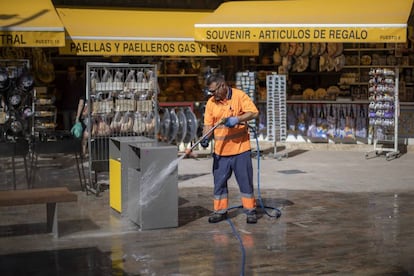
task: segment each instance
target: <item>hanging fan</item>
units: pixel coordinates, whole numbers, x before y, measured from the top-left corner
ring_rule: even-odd
[[[170,112],[170,128],[168,138],[168,143],[170,143],[176,139],[176,136],[178,132],[179,127],[179,123],[178,118],[176,114],[174,109],[171,109]]]
[[[170,113],[167,107],[166,109],[165,107],[164,112],[161,122],[160,129],[160,137],[163,141],[168,139],[168,135],[169,135],[171,121],[170,117]]]
[[[177,144],[182,143],[187,133],[187,121],[186,116],[182,108],[177,112],[177,116],[179,124],[178,133],[177,131],[176,140]]]
[[[189,143],[191,141],[196,137],[198,125],[196,116],[195,115],[192,111],[191,108],[187,107],[185,110],[185,114],[187,121],[187,132],[185,136],[184,141],[185,143]]]

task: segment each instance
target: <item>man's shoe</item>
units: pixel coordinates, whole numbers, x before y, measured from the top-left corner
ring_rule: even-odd
[[[212,213],[208,219],[208,222],[211,223],[217,223],[219,222],[227,219],[227,212],[223,213],[219,213],[215,212],[213,214]]]
[[[257,223],[257,215],[255,211],[253,212],[251,212],[247,213],[246,222],[249,224],[253,224]]]

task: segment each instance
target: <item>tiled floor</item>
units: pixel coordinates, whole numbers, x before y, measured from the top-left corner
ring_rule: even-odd
[[[387,161],[382,157],[366,160],[361,152],[302,151],[280,161],[266,157],[255,164],[255,171],[260,168],[261,197],[265,206],[278,207],[283,215],[278,219],[269,217],[259,208],[260,219],[256,225],[246,225],[245,216],[240,209],[232,209],[230,219],[216,224],[208,224],[207,219],[211,209],[212,178],[210,173],[211,159],[203,158],[196,160],[183,159],[179,166],[179,192],[179,227],[142,231],[126,217],[120,215],[109,207],[109,190],[100,193],[99,197],[81,191],[73,161],[68,157],[59,157],[51,163],[62,166],[47,167],[47,161],[36,176],[35,187],[53,186],[67,186],[78,194],[78,202],[59,204],[59,215],[61,236],[58,240],[45,233],[45,206],[41,205],[10,207],[0,207],[0,275],[255,275],[414,275],[414,180],[414,153],[408,153],[393,161]],[[236,206],[240,203],[236,186],[233,179],[230,183],[230,204]],[[3,189],[12,188],[9,170],[3,161],[2,175],[4,180]],[[19,189],[25,187],[21,172],[18,176]],[[100,181],[107,182],[107,175],[101,174]],[[274,214],[270,208],[265,210]]]

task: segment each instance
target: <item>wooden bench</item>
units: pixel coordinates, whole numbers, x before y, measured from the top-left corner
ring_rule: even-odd
[[[55,238],[59,238],[58,225],[57,202],[72,202],[77,201],[77,196],[75,193],[71,192],[65,187],[55,187],[53,188],[38,188],[34,189],[14,190],[0,191],[0,206],[14,206],[21,205],[42,204],[46,203],[47,231],[52,233]]]

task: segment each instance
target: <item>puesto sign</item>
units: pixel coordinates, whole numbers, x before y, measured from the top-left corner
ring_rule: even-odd
[[[0,47],[59,47],[65,45],[65,37],[64,32],[31,32],[0,32]]]

